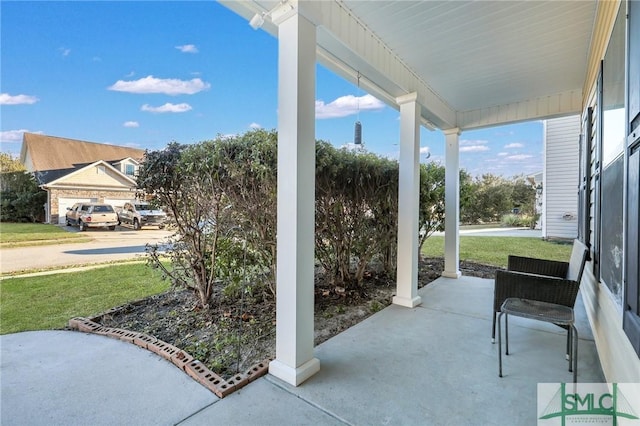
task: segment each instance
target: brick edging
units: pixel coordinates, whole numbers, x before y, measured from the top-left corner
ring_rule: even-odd
[[[77,331],[101,335],[131,343],[150,351],[171,362],[199,383],[221,398],[230,394],[267,373],[270,359],[265,360],[253,366],[244,372],[237,374],[226,380],[210,370],[201,362],[179,348],[158,339],[153,336],[145,334],[112,327],[106,327],[89,319],[81,317],[75,317],[68,321],[68,327]]]

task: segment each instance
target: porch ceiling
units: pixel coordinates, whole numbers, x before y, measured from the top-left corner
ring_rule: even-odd
[[[582,106],[582,94],[596,12],[597,1],[422,1],[388,0],[380,1],[335,0],[327,1],[298,2],[300,12],[318,25],[318,61],[352,82],[359,71],[362,76],[361,84],[369,91],[396,108],[394,98],[413,91],[418,91],[423,119],[440,128],[470,128],[578,113]],[[222,0],[223,4],[248,19],[255,13],[266,11],[277,5],[276,1],[253,0],[241,2]],[[276,35],[276,27],[268,20],[262,28]]]

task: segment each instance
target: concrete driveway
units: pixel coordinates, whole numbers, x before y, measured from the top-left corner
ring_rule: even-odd
[[[92,238],[91,242],[61,244],[0,249],[0,273],[7,273],[37,269],[46,269],[54,267],[64,267],[130,259],[144,256],[146,244],[153,244],[160,243],[169,236],[173,235],[171,231],[149,228],[136,231],[125,227],[119,227],[114,231],[103,229],[90,229],[82,235]],[[78,228],[62,227],[70,232],[78,232]]]

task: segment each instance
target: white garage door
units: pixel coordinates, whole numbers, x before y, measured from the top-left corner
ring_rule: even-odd
[[[58,224],[65,224],[65,215],[68,208],[72,207],[75,203],[84,202],[97,202],[98,198],[59,198],[58,203],[59,203]]]

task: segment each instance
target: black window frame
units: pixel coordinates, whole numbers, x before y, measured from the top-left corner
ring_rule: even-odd
[[[640,205],[640,175],[640,1],[627,1],[627,79],[626,83],[627,97],[627,143],[625,149],[626,162],[627,220],[625,227],[626,238],[625,247],[626,265],[624,278],[625,286],[625,292],[623,302],[623,329],[636,353],[640,358],[640,269],[638,265],[640,252],[640,216],[638,212]]]
[[[591,148],[593,141],[593,133],[592,129],[593,123],[593,107],[588,107],[583,115],[582,128],[582,134],[580,135],[579,150],[579,183],[578,187],[579,203],[579,213],[578,238],[590,251],[591,245],[591,198],[592,194],[591,183],[591,175],[590,171],[591,165]]]

